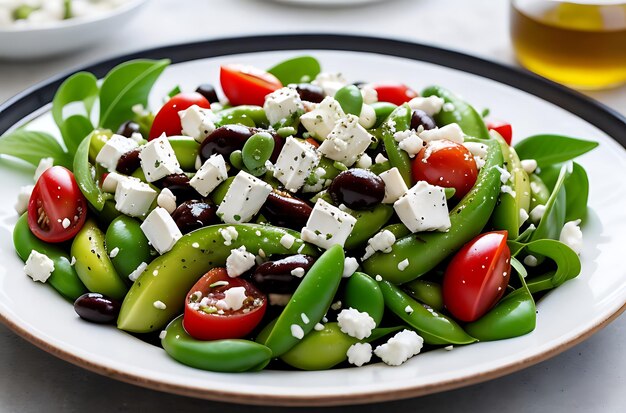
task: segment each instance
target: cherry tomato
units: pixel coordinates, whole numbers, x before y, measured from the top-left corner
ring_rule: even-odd
[[[489,130],[493,130],[499,133],[509,145],[511,145],[513,132],[512,129],[512,124],[501,121],[494,120],[487,122],[487,127]]]
[[[443,299],[446,307],[454,317],[462,321],[470,322],[479,319],[496,304],[503,295],[508,284],[511,270],[510,257],[510,251],[507,245],[507,231],[496,231],[482,234],[465,245],[451,260],[444,275],[443,284]]]
[[[35,236],[45,242],[56,243],[66,241],[74,237],[84,224],[87,214],[86,200],[81,192],[72,172],[61,166],[53,166],[44,172],[38,180],[30,197],[28,209],[28,224],[31,231]]]
[[[267,298],[253,284],[240,278],[230,278],[224,268],[214,268],[202,277],[194,286],[187,295],[183,322],[184,329],[193,337],[200,340],[210,340],[240,338],[250,333],[260,322],[266,310],[267,304]],[[235,297],[239,296],[243,291],[246,296],[240,308],[234,309],[229,309],[224,300],[231,292]],[[234,289],[240,290],[235,293]]]
[[[195,91],[188,93],[180,93],[171,98],[159,111],[156,115],[149,133],[149,140],[156,139],[164,133],[168,136],[172,136],[181,135],[182,129],[181,121],[178,112],[186,109],[194,105],[204,108],[209,109],[210,105],[209,101],[203,96]]]
[[[266,95],[282,87],[282,83],[273,75],[260,69],[250,66],[238,64],[231,64],[220,67],[220,79],[222,90],[227,97],[231,105],[235,106],[240,105],[254,105],[263,106]]]
[[[392,103],[396,105],[401,105],[418,96],[418,93],[402,83],[376,83],[371,85],[377,92],[379,101]]]
[[[478,172],[475,160],[469,150],[462,145],[448,140],[438,140],[431,142],[419,152],[413,161],[412,166],[413,179],[416,181],[424,180],[433,185],[449,188],[455,188],[455,198],[459,199],[463,197],[475,184]]]

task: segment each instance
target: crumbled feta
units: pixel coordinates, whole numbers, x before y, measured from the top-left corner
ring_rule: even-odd
[[[528,255],[523,259],[524,264],[530,267],[536,267],[538,263],[538,259],[534,256],[532,255]]]
[[[115,192],[115,208],[122,213],[134,217],[140,217],[147,213],[157,196],[157,192],[148,185],[138,179],[129,177],[118,182]]]
[[[363,169],[369,169],[372,165],[372,159],[367,153],[363,153],[358,159],[356,163],[356,167]]]
[[[454,104],[450,102],[447,102],[443,105],[442,110],[445,112],[451,112],[455,110],[455,108]]]
[[[317,331],[322,331],[326,328],[325,327],[324,325],[320,323],[316,323],[314,327],[314,330]]]
[[[133,150],[138,147],[137,142],[120,135],[114,134],[104,145],[97,155],[96,162],[103,166],[110,172],[115,171],[120,158],[126,153]]]
[[[154,309],[155,308],[159,310],[164,310],[167,308],[166,304],[159,300],[153,302]]]
[[[237,249],[233,249],[228,257],[226,261],[226,267],[229,277],[234,278],[239,276],[247,271],[252,268],[255,264],[255,255],[247,251],[246,250],[245,246],[242,246]]]
[[[54,164],[54,159],[50,157],[41,158],[35,172],[34,177],[34,181],[37,182],[39,178],[47,169],[51,168]]]
[[[414,311],[412,307],[408,305],[407,305],[404,310],[407,314],[412,314]]]
[[[359,123],[364,129],[369,129],[375,126],[376,120],[376,115],[375,111],[373,107],[367,104],[363,104],[359,116]]]
[[[333,303],[332,303],[330,307],[332,310],[337,311],[342,308],[342,303],[341,301],[337,301]],[[326,322],[328,321],[323,321]]]
[[[167,331],[166,330],[162,330],[159,334],[159,339],[161,340],[165,339],[167,335]]]
[[[374,320],[367,312],[360,312],[352,307],[348,309],[344,309],[337,315],[337,321],[341,331],[350,336],[361,340],[370,336],[372,331],[377,326]]]
[[[339,103],[332,96],[327,96],[324,100],[315,106],[315,109],[301,116],[300,121],[310,134],[320,139],[325,139],[334,127],[336,122],[345,116],[345,114]]]
[[[55,269],[54,262],[46,255],[33,250],[32,250],[25,263],[24,270],[26,274],[34,281],[45,283],[52,274]]]
[[[116,172],[109,172],[105,177],[102,183],[102,191],[109,193],[115,193],[118,185],[122,180],[127,179],[137,179],[132,177],[131,177],[120,174]]]
[[[109,253],[109,257],[111,258],[115,258],[118,254],[120,250],[119,247],[114,247]]]
[[[183,173],[175,153],[167,137],[163,134],[162,136],[149,142],[143,146],[139,155],[141,167],[148,182],[153,182],[172,174]]]
[[[516,197],[516,193],[512,188],[511,186],[507,185],[502,185],[501,188],[501,193],[506,194],[508,194],[514,198]]]
[[[212,154],[204,163],[189,182],[190,186],[203,196],[207,196],[222,182],[228,178],[225,160],[221,154]]]
[[[424,147],[424,143],[420,137],[416,133],[412,133],[406,138],[401,141],[398,146],[403,151],[407,152],[410,158],[414,158]]]
[[[376,164],[380,164],[388,161],[388,157],[387,159],[382,153],[378,153],[375,158],[375,160]]]
[[[304,324],[308,324],[310,321],[310,320],[306,314],[305,313],[301,313],[301,319]]]
[[[377,282],[381,282],[383,279],[381,275],[377,274],[375,277],[375,279]]]
[[[76,260],[75,256],[72,256],[71,258],[70,265],[73,266],[76,264]]]
[[[322,87],[322,88],[327,96],[335,96],[336,92],[340,89],[348,84],[348,82],[343,75],[340,73],[320,72],[316,77],[311,83],[318,86]]]
[[[357,260],[355,258],[351,257],[346,257],[344,263],[344,268],[342,276],[344,278],[348,278],[354,274],[358,268],[359,264]]]
[[[396,239],[395,235],[391,231],[387,230],[383,230],[372,237],[367,241],[367,245],[365,249],[365,254],[361,260],[366,260],[376,252],[378,251],[387,252],[391,252],[391,246],[395,243]]]
[[[449,345],[447,346],[446,347],[445,345],[444,350],[448,351],[452,351],[453,349],[453,345]]]
[[[21,187],[19,191],[15,207],[16,212],[20,215],[24,214],[27,211],[29,202],[32,192],[34,188],[34,185],[27,185]]]
[[[260,209],[265,202],[272,188],[269,184],[241,170],[231,184],[223,200],[217,210],[217,215],[226,223],[234,224],[248,222]]]
[[[361,86],[361,94],[363,99],[363,103],[369,105],[373,103],[378,102],[378,94],[376,90],[370,84],[366,84]]]
[[[138,132],[133,132],[130,137],[130,138],[139,144],[141,144],[145,142],[145,141],[142,134]]]
[[[533,173],[537,168],[538,165],[536,160],[532,159],[524,159],[526,160],[521,160],[521,165],[523,170],[529,174]]]
[[[65,219],[64,217],[61,223],[63,228],[66,229],[71,225],[71,223],[70,219],[66,217]]]
[[[163,207],[157,207],[148,215],[140,227],[151,245],[161,254],[169,251],[182,236],[182,233],[169,213]]]
[[[312,243],[323,249],[327,249],[336,244],[343,246],[346,240],[352,231],[356,222],[356,218],[326,202],[322,199],[318,199],[308,220],[306,226],[302,229],[301,234],[302,240]]]
[[[546,208],[546,206],[542,204],[538,204],[531,210],[530,215],[531,222],[535,224],[538,224],[541,220],[545,212]]]
[[[391,204],[395,202],[409,190],[397,167],[394,167],[390,169],[381,173],[379,176],[385,183],[385,195],[382,202],[384,203]]]
[[[132,281],[136,281],[139,277],[146,269],[148,265],[147,263],[143,262],[141,262],[135,270],[129,274],[128,278]]]
[[[320,156],[313,145],[295,138],[287,138],[274,167],[273,176],[279,180],[284,185],[286,189],[292,192],[296,192],[304,185],[307,178],[317,166],[320,160]]]
[[[216,117],[211,109],[200,108],[198,105],[193,105],[186,109],[178,112],[181,121],[182,133],[187,136],[194,138],[197,142],[202,143],[216,128],[215,123]]]
[[[360,155],[368,148],[372,141],[372,135],[359,124],[358,118],[354,115],[348,115],[344,118],[339,120],[317,150],[330,159],[341,162],[347,166],[352,166]]]
[[[290,326],[291,334],[294,338],[301,339],[304,337],[304,331],[301,326],[300,326],[296,324],[293,324]]]
[[[383,362],[389,365],[396,366],[400,365],[421,351],[423,344],[423,338],[419,336],[416,332],[409,330],[403,330],[392,337],[384,344],[377,347],[374,351],[375,354],[383,360]]]
[[[263,108],[270,125],[275,126],[285,124],[287,120],[291,119],[303,112],[304,112],[304,106],[296,89],[289,87],[284,87],[266,95]]]
[[[566,222],[562,229],[560,233],[559,240],[560,241],[571,248],[576,254],[580,255],[583,245],[583,235],[580,229],[579,225],[581,221],[579,218],[578,220]]]
[[[292,275],[299,278],[303,277],[305,275],[305,271],[304,268],[300,267],[297,267],[291,271],[291,275]]]
[[[224,310],[232,310],[236,311],[242,308],[245,301],[247,297],[245,287],[241,286],[230,288],[224,292],[224,298],[216,302],[216,308]]]
[[[409,261],[408,259],[404,259],[398,263],[397,267],[399,271],[404,271],[409,265]]]
[[[482,143],[474,142],[464,142],[463,145],[467,149],[468,149],[473,156],[475,156],[479,157],[483,159],[486,158],[488,150],[488,146]]]
[[[224,240],[224,244],[225,246],[229,246],[233,243],[232,242],[237,240],[238,236],[238,232],[235,227],[231,226],[228,226],[228,227],[220,229],[218,231]],[[260,236],[260,234],[257,235]]]
[[[269,304],[272,305],[285,307],[288,304],[291,298],[291,294],[283,294],[269,293],[268,296]]]
[[[520,208],[519,215],[519,223],[520,227],[522,225],[528,220],[529,216],[528,212],[523,208]]]
[[[157,205],[163,208],[170,214],[174,212],[177,206],[176,203],[176,197],[169,188],[164,188],[157,197]]]
[[[348,358],[348,362],[359,367],[367,363],[371,360],[372,354],[372,347],[370,343],[355,343],[349,347],[346,354]]]
[[[420,110],[424,111],[427,115],[432,116],[440,112],[445,102],[444,99],[437,96],[430,96],[426,97],[416,97],[412,99],[408,102],[409,107],[414,110]]]
[[[280,240],[280,244],[287,249],[289,249],[293,246],[296,239],[295,237],[290,234],[286,234],[282,236]]]
[[[431,185],[424,181],[419,181],[404,195],[394,203],[394,209],[400,219],[407,227],[411,232],[432,231],[445,231],[449,229],[451,225],[447,207],[447,202],[444,189],[440,187]]]
[[[452,123],[439,128],[431,129],[422,131],[418,136],[425,142],[429,142],[437,140],[441,140],[445,139],[460,144],[464,143],[464,134],[460,126],[456,123]]]

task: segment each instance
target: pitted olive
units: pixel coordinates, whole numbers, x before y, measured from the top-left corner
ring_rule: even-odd
[[[328,190],[328,192],[334,203],[338,205],[343,204],[349,208],[357,210],[369,209],[381,203],[384,197],[385,191],[384,181],[378,176],[369,170],[355,168],[342,172],[334,178]]]
[[[294,292],[304,275],[315,262],[314,258],[306,255],[298,254],[273,261],[269,261],[261,264],[254,271],[252,278],[258,287],[266,293],[283,294],[290,294]]]
[[[312,211],[312,207],[304,201],[297,198],[283,191],[275,190],[270,193],[263,206],[262,213],[268,221],[274,225],[293,229],[300,231],[306,223]]]
[[[176,224],[183,234],[188,233],[196,229],[201,228],[216,223],[216,209],[215,205],[204,201],[196,200],[190,200],[184,202],[176,208],[176,210],[171,214]]]

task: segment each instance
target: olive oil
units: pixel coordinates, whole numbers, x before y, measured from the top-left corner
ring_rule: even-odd
[[[607,0],[571,2],[561,1],[533,1],[513,0],[511,10],[511,35],[517,58],[522,65],[538,74],[566,85],[582,89],[598,89],[616,86],[626,82],[626,3]]]

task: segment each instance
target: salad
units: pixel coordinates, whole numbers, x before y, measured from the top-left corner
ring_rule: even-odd
[[[36,165],[35,184],[20,189],[13,243],[30,279],[49,285],[73,304],[77,315],[92,323],[115,323],[119,329],[160,343],[169,356],[186,365],[211,371],[238,372],[275,368],[319,370],[342,366],[360,366],[378,361],[397,366],[423,351],[515,337],[532,332],[536,324],[536,299],[580,274],[581,224],[586,216],[589,183],[584,167],[571,160],[593,149],[598,143],[559,135],[534,135],[512,145],[512,125],[484,120],[489,111],[480,114],[464,100],[439,85],[418,91],[398,82],[350,83],[341,73],[323,72],[314,56],[298,56],[266,70],[234,63],[220,67],[220,91],[210,84],[200,84],[194,92],[175,86],[155,113],[146,108],[151,88],[170,61],[137,60],[118,65],[100,83],[91,72],[75,73],[60,86],[53,100],[52,114],[62,137],[62,143],[48,133],[21,128],[0,137],[0,153]]]
[[[0,28],[17,27],[27,27],[65,20],[80,17],[86,17],[107,12],[128,2],[127,0],[29,0],[0,0]]]

